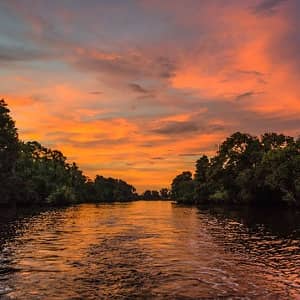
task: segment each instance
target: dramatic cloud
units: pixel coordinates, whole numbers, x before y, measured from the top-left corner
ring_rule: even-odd
[[[0,63],[10,63],[20,61],[29,61],[45,59],[48,57],[44,54],[37,50],[31,49],[25,49],[21,47],[9,48],[11,47],[5,46],[1,46],[0,44]]]
[[[212,0],[171,0],[140,0],[118,1],[93,0],[81,1],[11,0],[0,2],[0,83],[1,97],[6,99],[11,108],[22,138],[28,140],[36,139],[48,146],[60,149],[72,160],[76,160],[91,178],[98,173],[122,178],[137,186],[138,190],[167,186],[175,174],[184,170],[192,170],[194,162],[202,153],[213,154],[226,136],[237,130],[258,134],[267,131],[276,131],[299,136],[300,92],[299,82],[300,78],[300,5],[298,0],[230,0],[226,1]]]
[[[197,125],[193,122],[189,122],[179,121],[181,122],[171,121],[173,122],[168,122],[164,124],[160,127],[156,129],[153,129],[153,132],[156,133],[166,135],[172,135],[177,134],[181,135],[182,134],[186,134],[197,131],[199,129]]]
[[[255,6],[254,11],[257,13],[267,13],[267,14],[275,12],[276,8],[281,4],[284,2],[289,1],[287,0],[263,0],[262,2]]]
[[[138,84],[134,83],[130,83],[129,86],[133,91],[138,93],[147,94],[149,93],[149,91],[145,89]]]
[[[248,92],[246,92],[239,95],[237,95],[236,100],[244,100],[242,99],[246,98],[250,97],[254,95],[254,92],[250,91]]]

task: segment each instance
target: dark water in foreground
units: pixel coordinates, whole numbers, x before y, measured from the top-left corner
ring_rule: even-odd
[[[1,211],[0,224],[0,295],[5,299],[194,299],[224,297],[234,299],[300,299],[300,214],[292,211],[280,211],[274,212],[251,210],[213,210],[177,206],[168,202],[135,202],[124,204],[100,205],[82,205],[65,209],[59,209],[28,216],[9,217],[7,212]]]

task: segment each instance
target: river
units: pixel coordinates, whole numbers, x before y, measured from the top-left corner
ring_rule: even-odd
[[[202,208],[179,206],[168,201],[141,201],[137,202],[94,205],[86,204],[41,212],[9,214],[2,209],[0,219],[0,298],[7,299],[159,299],[213,299],[220,297],[235,299],[300,299],[300,212],[285,210],[240,209]]]

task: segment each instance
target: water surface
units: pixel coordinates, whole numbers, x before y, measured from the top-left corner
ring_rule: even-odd
[[[178,206],[169,202],[140,202],[100,205],[83,205],[32,214],[10,216],[3,210],[0,219],[0,294],[5,299],[177,299],[194,299],[223,297],[234,299],[300,299],[300,214],[294,211],[282,211],[259,210],[213,209]]]

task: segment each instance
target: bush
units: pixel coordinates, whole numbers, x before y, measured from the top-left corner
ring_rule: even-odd
[[[56,189],[56,190],[47,197],[46,202],[49,205],[57,206],[61,205],[61,206],[70,204],[76,202],[76,198],[73,189],[67,186],[63,186]]]

